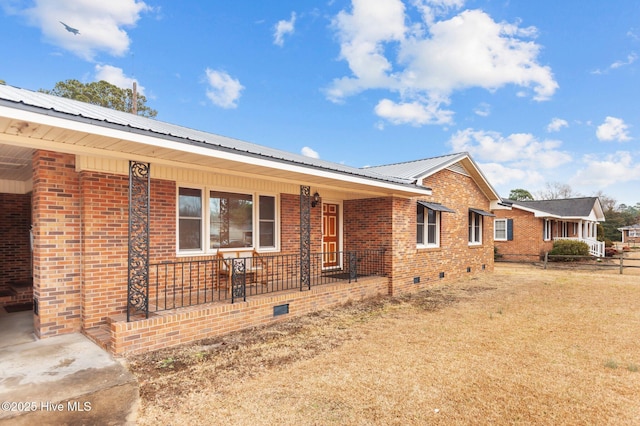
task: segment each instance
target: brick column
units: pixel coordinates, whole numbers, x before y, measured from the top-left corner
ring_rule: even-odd
[[[45,151],[35,151],[33,155],[33,176],[34,270],[34,296],[38,304],[38,314],[34,316],[34,326],[36,335],[42,338],[77,331],[81,329],[81,275],[80,271],[81,261],[80,201],[78,174],[75,170],[75,156]]]

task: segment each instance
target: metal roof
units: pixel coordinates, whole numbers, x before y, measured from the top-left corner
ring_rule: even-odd
[[[372,166],[366,169],[386,175],[398,176],[399,178],[410,179],[417,183],[430,176],[444,169],[449,169],[455,172],[468,174],[478,185],[489,200],[501,200],[501,198],[486,178],[478,166],[468,152],[461,152],[435,157],[427,158],[405,162],[386,165]]]
[[[450,166],[456,163],[462,159],[468,157],[468,153],[456,153],[452,154],[429,158],[422,159],[399,163],[367,167],[366,170],[368,170],[387,175],[395,176],[401,178],[415,180],[431,174],[442,169]]]
[[[388,174],[375,170],[352,167],[319,159],[312,158],[240,140],[176,125],[152,119],[69,99],[0,84],[0,105],[58,117],[94,125],[120,129],[130,132],[148,134],[154,137],[208,148],[214,150],[232,152],[290,164],[378,181],[418,188],[414,180]]]

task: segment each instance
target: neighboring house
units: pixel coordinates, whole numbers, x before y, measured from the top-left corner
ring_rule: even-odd
[[[630,226],[626,226],[618,229],[622,235],[621,243],[630,243],[634,244],[640,242],[640,224],[635,224]]]
[[[0,291],[27,294],[33,302],[35,334],[40,338],[81,331],[115,354],[140,352],[219,335],[374,295],[421,291],[437,281],[493,270],[493,220],[488,218],[500,199],[466,152],[396,165],[360,169],[299,155],[41,93],[0,85],[0,191],[3,237],[0,247]]]
[[[493,211],[496,216],[494,223],[494,242],[498,255],[504,259],[523,260],[536,260],[552,249],[554,240],[564,239],[585,241],[589,246],[591,255],[604,257],[604,243],[597,240],[597,233],[598,223],[605,221],[603,210],[598,197],[583,197],[579,198],[530,201],[503,200],[502,205]]]

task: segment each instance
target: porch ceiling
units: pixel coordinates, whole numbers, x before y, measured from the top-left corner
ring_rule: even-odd
[[[391,195],[411,197],[431,193],[427,188],[404,185],[392,182],[377,181],[360,176],[328,170],[316,169],[302,165],[292,164],[277,158],[270,158],[247,152],[233,152],[227,149],[213,149],[196,141],[178,141],[150,136],[134,129],[127,131],[105,127],[92,126],[88,123],[72,122],[68,129],[53,125],[0,116],[0,179],[25,181],[31,177],[31,154],[33,149],[43,149],[71,154],[126,160],[136,160],[176,167],[257,178],[273,181],[286,182],[321,188],[332,188],[346,191],[356,197],[366,197]]]

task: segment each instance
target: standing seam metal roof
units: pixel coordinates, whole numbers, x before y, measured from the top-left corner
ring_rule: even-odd
[[[398,184],[414,186],[414,180],[392,175],[382,174],[372,170],[356,168],[275,149],[260,145],[210,133],[196,130],[148,118],[106,108],[78,101],[5,85],[0,85],[0,105],[29,110],[33,109],[38,112],[47,111],[48,115],[61,117],[77,121],[87,120],[93,124],[119,128],[124,127],[128,131],[135,130],[150,133],[157,137],[176,140],[183,143],[202,145],[215,150],[233,151],[241,153],[328,171]]]

